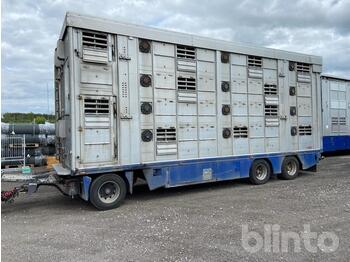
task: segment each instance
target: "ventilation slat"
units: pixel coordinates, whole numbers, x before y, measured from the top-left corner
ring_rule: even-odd
[[[178,77],[177,80],[177,84],[178,90],[191,91],[195,91],[196,89],[196,79],[191,77]]]
[[[170,128],[157,128],[157,136],[156,141],[162,143],[172,143],[176,142],[176,128],[172,127]]]
[[[265,84],[264,87],[264,94],[267,95],[276,95],[278,94],[277,85],[271,84]]]
[[[331,122],[332,120],[332,125],[338,125],[339,121],[338,123],[338,117],[332,117]]]
[[[332,125],[346,125],[346,117],[332,117],[331,121],[332,123]]]
[[[178,45],[177,48],[177,58],[186,59],[196,59],[196,49],[193,47],[188,46],[184,46]]]
[[[302,63],[297,63],[297,72],[300,73],[305,74],[309,74],[310,72],[310,64]]]
[[[312,129],[311,125],[302,125],[300,126],[299,127],[299,135],[301,136],[312,135]]]
[[[236,126],[233,128],[233,132],[234,138],[248,138],[248,128],[245,126]]]
[[[261,68],[262,68],[262,59],[261,57],[253,56],[248,56],[248,67]]]
[[[83,31],[82,34],[82,42],[83,46],[91,48],[102,49],[106,49],[108,45],[107,34],[100,33],[94,32]]]
[[[339,125],[346,125],[346,118],[344,117],[340,117],[339,120]]]
[[[109,100],[107,99],[97,99],[85,98],[84,101],[84,113],[87,114],[93,114],[97,115],[104,114],[109,114],[110,110],[109,105]]]
[[[278,105],[265,105],[265,116],[278,116]]]

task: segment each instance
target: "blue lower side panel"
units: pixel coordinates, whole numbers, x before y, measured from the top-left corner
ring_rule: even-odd
[[[217,181],[230,180],[249,177],[249,172],[252,162],[256,159],[265,159],[270,162],[273,174],[281,173],[281,168],[283,160],[286,154],[268,154],[266,155],[259,155],[236,157],[230,157],[207,159],[180,161],[167,165],[157,167],[153,169],[149,169],[150,172],[144,172],[150,190],[161,187],[171,187]],[[300,152],[296,154],[300,161],[303,169],[307,169],[313,167],[319,162],[320,156],[320,151],[310,151],[306,152]]]
[[[323,152],[327,153],[328,152],[333,152],[337,151],[350,150],[350,136],[324,136],[323,139]]]
[[[163,162],[135,165],[119,166],[117,170],[110,167],[101,167],[90,170],[85,170],[82,180],[82,191],[81,195],[83,199],[89,200],[89,189],[93,176],[98,174],[120,172],[124,173],[128,181],[129,187],[129,192],[132,193],[133,181],[133,177],[136,172],[142,171],[148,184],[150,190],[162,187],[170,187],[219,181],[230,180],[249,177],[249,171],[254,160],[259,159],[265,159],[270,163],[273,175],[281,173],[282,162],[285,157],[292,155],[297,157],[301,164],[301,169],[308,169],[315,166],[319,162],[321,155],[321,150],[309,151],[293,153],[286,153],[266,154],[239,156],[219,157],[202,159],[186,160]]]

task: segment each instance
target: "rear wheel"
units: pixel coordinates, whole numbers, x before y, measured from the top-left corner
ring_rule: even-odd
[[[102,210],[106,210],[118,207],[122,203],[125,198],[126,194],[126,184],[123,178],[118,175],[114,174],[106,174],[98,177],[92,182],[90,189],[90,201],[97,209]]]
[[[249,176],[251,183],[255,184],[256,185],[264,184],[270,179],[271,173],[271,168],[269,164],[266,160],[261,159],[259,160],[255,160],[252,165],[250,171],[250,176]]]
[[[290,156],[291,157],[287,157],[283,160],[282,167],[282,173],[278,176],[283,179],[290,180],[294,179],[298,176],[300,167],[299,164],[298,159],[297,161],[296,157]]]

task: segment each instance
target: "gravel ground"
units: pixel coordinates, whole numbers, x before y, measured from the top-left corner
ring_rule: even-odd
[[[146,186],[137,187],[133,196],[129,196],[120,208],[108,211],[98,212],[86,202],[76,199],[72,200],[49,188],[41,188],[39,193],[29,197],[24,196],[12,204],[2,204],[2,233],[1,257],[3,261],[194,261],[270,261],[274,260],[289,261],[350,261],[350,156],[337,156],[324,159],[319,166],[318,173],[303,173],[294,181],[284,181],[273,178],[269,183],[261,186],[253,186],[243,180],[159,190],[149,192]],[[310,225],[312,231],[317,233],[318,240],[324,231],[334,232],[339,239],[339,247],[335,252],[326,253],[318,249],[316,253],[308,252],[303,242],[300,246],[302,250],[294,252],[293,245],[289,246],[289,252],[269,252],[262,249],[255,253],[248,252],[242,246],[242,225],[248,225],[249,231],[255,231],[263,236],[264,225],[278,224],[281,232],[293,231],[298,234],[304,231],[304,225]],[[250,240],[252,246],[257,242]],[[333,243],[325,241],[329,246]]]

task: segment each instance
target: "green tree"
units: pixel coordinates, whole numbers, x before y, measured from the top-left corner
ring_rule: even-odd
[[[36,124],[44,124],[46,120],[44,116],[36,116],[34,119]]]
[[[24,113],[4,113],[2,116],[1,121],[4,123],[33,123],[35,119],[35,121],[37,124],[39,120],[40,124],[43,120],[41,119],[43,119],[51,123],[54,123],[55,121],[55,116],[53,115],[44,114]]]

